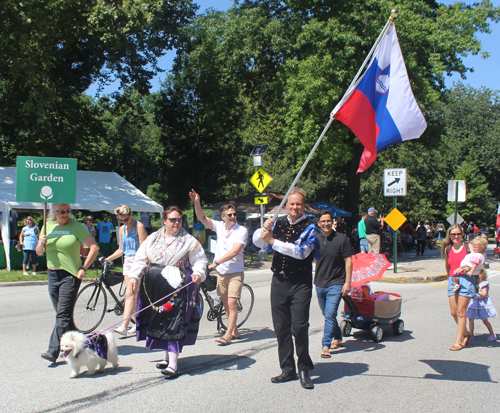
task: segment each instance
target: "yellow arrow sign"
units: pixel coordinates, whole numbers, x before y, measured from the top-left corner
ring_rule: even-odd
[[[273,178],[268,175],[262,168],[259,168],[251,178],[250,181],[255,187],[259,192],[263,192],[267,186],[272,180]]]
[[[387,215],[384,221],[396,232],[407,219],[397,208],[395,208]]]
[[[268,203],[268,197],[266,196],[261,196],[259,197],[255,197],[255,204],[258,205],[267,205]]]

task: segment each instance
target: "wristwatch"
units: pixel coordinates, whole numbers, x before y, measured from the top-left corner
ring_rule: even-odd
[[[217,261],[218,260],[214,261],[214,263],[217,267],[219,265]]]
[[[81,267],[80,270],[82,270],[86,273],[87,270],[83,267]]]

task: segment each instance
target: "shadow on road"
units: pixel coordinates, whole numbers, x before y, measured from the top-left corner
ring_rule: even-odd
[[[486,382],[497,383],[491,379],[488,370],[490,366],[467,362],[452,360],[419,360],[422,362],[427,364],[439,374],[427,374],[422,378],[429,379],[459,381],[465,381],[469,382],[473,381],[478,382]]]
[[[368,364],[362,363],[350,363],[336,362],[333,369],[332,363],[325,362],[323,363],[316,363],[314,370],[310,371],[313,378],[313,382],[316,384],[327,383],[340,379],[344,377],[361,375],[369,370]],[[318,375],[320,377],[313,377]]]
[[[213,370],[234,370],[232,369],[241,370],[246,369],[256,362],[254,359],[246,356],[230,355],[197,355],[199,356],[186,357],[179,360],[179,367],[182,371],[183,374],[187,374],[192,376],[206,373]]]

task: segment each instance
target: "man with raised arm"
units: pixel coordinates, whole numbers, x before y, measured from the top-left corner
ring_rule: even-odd
[[[292,335],[295,339],[295,344],[298,360],[297,365],[299,372],[300,384],[307,389],[313,389],[314,385],[308,373],[314,368],[312,361],[309,355],[309,344],[308,337],[310,304],[312,295],[312,264],[313,258],[319,259],[319,247],[317,242],[315,225],[307,219],[303,212],[305,207],[306,197],[305,190],[298,188],[293,188],[287,200],[286,207],[289,212],[288,216],[279,218],[274,222],[273,218],[266,220],[263,228],[256,231],[253,236],[253,243],[260,248],[271,247],[274,252],[272,266],[273,277],[271,287],[271,305],[274,329],[277,337],[279,358],[282,374],[270,379],[274,383],[282,383],[297,379]]]
[[[206,227],[216,232],[217,238],[217,243],[214,263],[208,266],[209,269],[216,269],[218,274],[217,281],[217,293],[221,298],[227,315],[228,323],[228,327],[224,336],[215,340],[222,345],[226,345],[231,344],[232,339],[239,339],[240,337],[237,327],[238,300],[241,296],[242,287],[244,282],[244,257],[243,250],[247,243],[248,237],[248,232],[246,228],[238,224],[234,205],[230,204],[223,205],[220,210],[222,221],[213,220],[205,216],[200,203],[200,196],[193,189],[189,193],[190,198],[194,202],[197,219]]]

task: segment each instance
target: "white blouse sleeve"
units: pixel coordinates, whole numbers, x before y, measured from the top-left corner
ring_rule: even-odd
[[[143,278],[144,272],[143,270],[148,266],[148,260],[146,254],[146,246],[145,248],[146,243],[144,241],[139,248],[135,255],[133,264],[132,265],[130,274],[127,274],[130,279],[134,279],[138,281]]]
[[[208,261],[203,248],[199,242],[191,252],[189,256],[190,263],[192,267],[193,274],[196,274],[200,276],[202,282],[205,281],[206,277],[205,271],[208,264]]]

